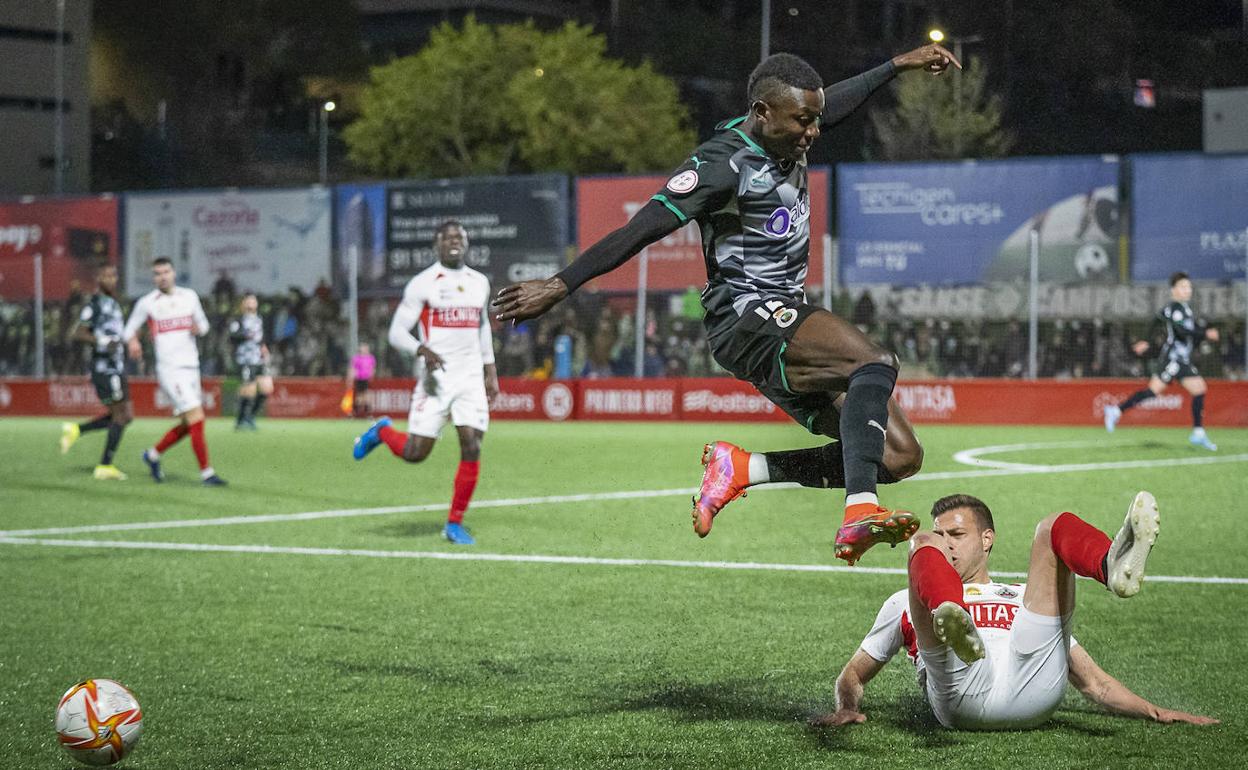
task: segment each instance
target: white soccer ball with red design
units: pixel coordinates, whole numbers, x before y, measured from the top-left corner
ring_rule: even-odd
[[[111,765],[125,757],[136,745],[142,733],[142,714],[137,699],[127,688],[115,681],[107,679],[89,679],[70,688],[61,699],[56,711],[55,724],[59,744],[73,757],[84,764],[96,766]]]

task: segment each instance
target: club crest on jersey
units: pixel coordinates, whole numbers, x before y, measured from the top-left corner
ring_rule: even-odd
[[[1015,591],[1008,587],[1002,586],[996,592],[1000,597],[1011,599],[1016,598],[1020,595]]]
[[[699,176],[695,170],[690,169],[677,174],[670,179],[666,186],[668,190],[678,194],[683,194],[691,191],[699,184]]]
[[[763,229],[766,235],[775,238],[786,238],[797,228],[808,220],[810,215],[810,206],[807,198],[804,196],[791,208],[782,207],[775,209],[765,222]]]

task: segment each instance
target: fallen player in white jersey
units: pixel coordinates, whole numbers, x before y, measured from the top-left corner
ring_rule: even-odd
[[[1067,681],[1092,701],[1114,713],[1168,723],[1216,724],[1219,720],[1156,706],[1107,674],[1069,634],[1075,605],[1075,575],[1093,578],[1122,598],[1139,592],[1146,559],[1158,533],[1159,513],[1152,495],[1141,491],[1135,498],[1114,541],[1072,513],[1053,514],[1041,521],[1034,536],[1026,585],[997,583],[989,577],[988,562],[996,534],[990,509],[981,501],[969,495],[950,495],[933,504],[933,531],[917,533],[911,541],[908,587],[888,598],[866,638],[842,671],[836,683],[837,711],[811,720],[814,726],[836,726],[867,721],[861,707],[864,687],[902,647],[918,671],[919,683],[938,721],[948,729],[1028,729],[1045,723],[1061,703]]]

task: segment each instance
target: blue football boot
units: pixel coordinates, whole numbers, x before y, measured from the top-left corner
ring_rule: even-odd
[[[358,461],[363,459],[381,443],[379,432],[380,428],[391,426],[391,419],[387,417],[382,417],[375,422],[362,434],[355,440],[353,450],[353,458]]]

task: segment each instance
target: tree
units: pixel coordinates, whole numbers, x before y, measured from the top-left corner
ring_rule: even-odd
[[[899,77],[892,87],[896,104],[891,110],[874,108],[870,115],[874,137],[873,148],[878,158],[888,160],[947,159],[967,157],[999,157],[1005,155],[1013,144],[1013,136],[1001,128],[1002,108],[1000,97],[987,91],[988,68],[976,56],[962,72],[954,70],[936,79],[914,75]]]
[[[459,29],[446,22],[433,30],[425,49],[374,69],[360,100],[361,116],[343,132],[354,162],[368,172],[384,176],[447,176],[549,171],[574,173],[664,171],[677,164],[694,143],[686,109],[679,101],[675,84],[645,63],[635,68],[605,57],[606,40],[587,27],[570,22],[554,32],[542,32],[532,23],[496,26],[479,23],[470,15]]]

